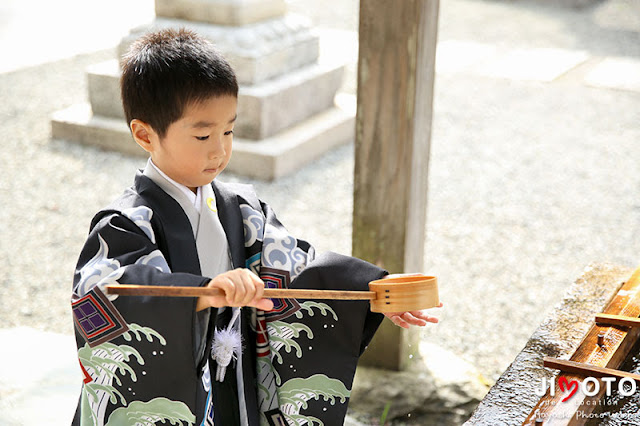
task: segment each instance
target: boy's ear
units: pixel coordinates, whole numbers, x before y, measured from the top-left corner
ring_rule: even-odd
[[[130,127],[132,135],[136,143],[143,148],[146,152],[153,152],[155,146],[155,142],[159,141],[156,133],[150,125],[138,119],[133,119],[130,123]]]

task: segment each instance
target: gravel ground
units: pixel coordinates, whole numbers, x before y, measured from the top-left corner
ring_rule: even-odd
[[[431,158],[425,272],[438,276],[446,309],[441,311],[441,324],[427,328],[422,335],[471,361],[485,376],[494,379],[507,367],[550,308],[589,262],[604,261],[636,267],[640,237],[640,174],[636,171],[640,160],[640,93],[590,88],[570,77],[551,83],[520,82],[461,74],[437,75]],[[0,153],[0,205],[0,323],[2,327],[28,326],[67,334],[72,333],[69,300],[72,272],[92,215],[130,185],[136,169],[145,161],[50,139],[50,113],[87,99],[84,67],[114,57],[115,49],[111,49],[0,75],[0,131],[5,141]],[[508,47],[555,47],[586,51],[592,56],[624,56],[640,58],[640,3],[636,0],[602,2],[596,7],[579,10],[543,7],[534,2],[442,1],[439,40],[468,40]],[[252,181],[263,198],[273,206],[290,230],[315,244],[318,249],[349,253],[351,244],[353,145],[335,150],[295,174],[271,183]],[[312,11],[317,25],[352,30],[357,26],[357,2],[328,1],[321,11],[309,7],[311,0],[290,1],[291,10]],[[353,66],[344,87],[353,91]],[[222,179],[248,181],[242,177],[225,174]]]

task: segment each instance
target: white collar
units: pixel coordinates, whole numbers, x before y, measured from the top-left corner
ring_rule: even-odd
[[[148,162],[161,176],[187,196],[189,200],[200,214],[201,210],[202,198],[202,188],[200,187],[197,188],[197,193],[195,194],[189,188],[184,185],[179,183],[172,179],[168,176],[160,169],[156,166],[150,158],[149,158]]]

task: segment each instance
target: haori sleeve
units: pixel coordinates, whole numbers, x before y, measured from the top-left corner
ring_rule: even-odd
[[[145,207],[138,207],[135,211],[114,212],[101,218],[93,227],[79,257],[75,273],[73,290],[75,296],[82,296],[96,286],[103,288],[107,285],[122,283],[148,285],[175,285],[198,286],[205,285],[208,279],[199,275],[172,271],[164,253],[159,249],[154,230],[150,220],[151,210]],[[109,296],[111,300],[117,296]]]
[[[197,341],[195,299],[161,297],[108,295],[103,290],[106,285],[119,283],[153,285],[201,286],[208,282],[207,278],[191,273],[173,272],[159,245],[156,233],[150,221],[151,209],[138,207],[128,210],[106,212],[95,220],[88,238],[81,252],[74,277],[72,306],[80,366],[84,376],[81,397],[74,424],[122,424],[123,419],[151,418],[156,420],[179,419],[191,424],[195,421],[202,405],[198,400],[199,371],[194,351]]]
[[[193,348],[192,333],[193,324],[197,323],[195,311],[196,298],[180,298],[106,295],[105,286],[118,284],[204,286],[209,279],[196,274],[180,272],[173,272],[163,252],[159,249],[155,231],[150,220],[152,213],[147,207],[138,207],[120,212],[112,211],[95,221],[87,240],[81,252],[74,276],[72,303],[76,328],[90,344],[95,332],[92,322],[82,320],[82,310],[77,309],[79,300],[93,293],[95,297],[107,297],[126,323],[141,323],[167,330],[181,329],[181,343]]]

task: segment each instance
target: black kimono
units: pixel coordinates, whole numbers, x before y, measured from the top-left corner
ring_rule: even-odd
[[[274,300],[275,309],[267,313],[248,307],[241,310],[242,356],[229,365],[223,381],[214,380],[218,366],[210,353],[215,330],[227,327],[232,311],[226,308],[195,312],[196,298],[182,298],[105,295],[104,286],[115,283],[157,285],[205,286],[211,278],[202,276],[193,231],[181,205],[145,175],[137,174],[134,185],[108,208],[98,213],[92,221],[90,234],[80,256],[74,280],[72,303],[80,365],[85,378],[74,424],[109,425],[163,423],[209,425],[338,425],[343,423],[356,364],[383,317],[370,311],[367,301],[334,301]],[[367,290],[368,282],[383,277],[387,272],[364,261],[331,253],[316,257],[310,244],[289,235],[268,206],[258,200],[250,186],[213,181],[219,217],[227,237],[233,267],[246,267],[260,275],[267,287]]]

